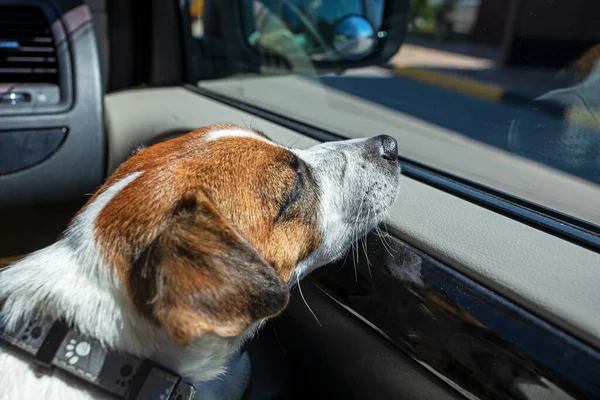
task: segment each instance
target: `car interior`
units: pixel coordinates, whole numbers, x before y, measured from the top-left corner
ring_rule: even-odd
[[[530,101],[519,98],[500,104],[508,95],[481,83],[463,86],[474,94],[447,95],[457,86],[437,78],[438,88],[422,82],[429,73],[388,65],[398,52],[410,51],[415,2],[407,0],[290,1],[204,0],[0,0],[0,255],[0,266],[56,241],[74,215],[111,173],[139,147],[148,146],[210,124],[227,123],[262,130],[281,145],[303,149],[321,142],[386,134],[398,140],[402,173],[400,196],[383,224],[356,244],[343,260],[317,270],[293,289],[288,309],[270,321],[242,349],[249,357],[252,372],[242,399],[255,400],[298,398],[380,399],[600,399],[600,150],[596,109],[594,126],[570,136],[563,117],[569,109],[553,100]],[[508,58],[531,54],[545,46],[543,40],[517,33]],[[522,0],[504,3],[503,10],[518,2],[524,10],[540,10],[548,2]],[[325,10],[327,2],[336,14],[333,22],[310,13]],[[556,152],[564,163],[553,162],[550,146],[565,146]],[[600,33],[589,29],[587,43],[600,42]],[[562,9],[578,7],[580,19],[585,14],[582,0]],[[518,129],[540,139],[534,147]],[[566,59],[583,52],[560,50]],[[377,100],[369,97],[370,90],[382,90]],[[290,34],[295,23],[305,35]],[[493,139],[494,132],[501,132],[506,142]],[[472,139],[485,129],[487,138]],[[397,110],[384,102],[398,101]]]

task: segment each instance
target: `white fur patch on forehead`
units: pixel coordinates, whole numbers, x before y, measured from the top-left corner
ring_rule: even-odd
[[[208,142],[224,138],[234,138],[238,137],[243,138],[251,138],[256,139],[275,146],[280,148],[280,146],[255,132],[251,130],[239,129],[224,129],[220,130],[215,130],[210,132],[204,137],[204,141]]]

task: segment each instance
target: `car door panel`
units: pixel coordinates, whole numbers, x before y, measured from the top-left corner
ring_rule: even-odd
[[[599,395],[597,384],[598,354],[594,347],[599,341],[598,321],[586,317],[597,312],[599,254],[403,175],[401,194],[387,220],[389,234],[384,245],[378,237],[371,237],[365,244],[369,261],[359,244],[356,280],[353,270],[351,254],[340,272],[341,265],[330,266],[314,274],[314,281],[302,284],[306,301],[324,326],[317,324],[298,292],[294,292],[289,309],[272,323],[286,352],[285,358],[321,390],[328,394],[343,393],[346,398],[365,398],[366,393],[380,393],[381,398],[412,398],[417,395],[406,381],[413,372],[425,380],[414,388],[441,390],[435,399],[456,396],[505,399],[592,398]],[[235,101],[226,104],[186,88],[166,88],[122,92],[108,95],[105,101],[112,158],[109,164],[112,169],[137,146],[152,142],[167,132],[176,135],[194,127],[214,123],[231,122],[263,130],[276,141],[290,146],[305,147],[318,143],[308,127],[278,123],[249,107],[234,108]],[[385,357],[400,357],[407,366],[388,368]],[[383,346],[387,351],[370,351],[370,346]],[[124,104],[141,104],[125,110]],[[394,376],[398,380],[397,387],[390,381]],[[170,98],[168,107],[160,100]]]

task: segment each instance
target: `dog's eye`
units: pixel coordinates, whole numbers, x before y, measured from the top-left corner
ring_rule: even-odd
[[[289,191],[279,210],[278,214],[277,219],[281,218],[289,207],[295,203],[301,195],[303,191],[304,187],[304,178],[301,172],[296,172],[296,178],[294,186],[291,191]]]

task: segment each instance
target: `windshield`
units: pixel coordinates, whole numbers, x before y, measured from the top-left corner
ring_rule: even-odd
[[[468,181],[475,187],[492,189],[595,225],[600,225],[600,47],[600,1],[556,0],[552,2],[487,0],[469,1],[413,0],[408,21],[408,35],[397,53],[383,64],[334,72],[317,72],[314,63],[331,56],[336,21],[348,15],[362,15],[379,36],[385,20],[384,1],[314,1],[240,0],[248,46],[258,50],[267,49],[289,55],[290,71],[274,73],[269,69],[232,74],[221,79],[193,81],[199,87],[350,139],[387,133],[399,141],[401,158]],[[197,41],[204,37],[202,13],[197,13],[191,28]],[[204,0],[204,12],[210,5]]]

